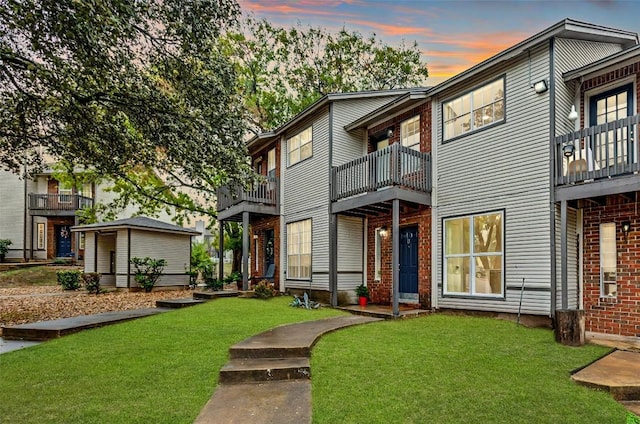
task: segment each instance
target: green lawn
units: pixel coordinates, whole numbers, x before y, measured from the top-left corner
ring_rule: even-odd
[[[27,267],[8,271],[0,272],[0,287],[16,287],[34,285],[57,285],[57,271],[65,269],[72,269],[72,267],[64,266],[36,266],[34,267]],[[75,269],[80,269],[76,267]]]
[[[345,329],[328,335],[321,339],[314,349],[312,358],[313,404],[314,423],[386,423],[391,422],[411,423],[624,423],[626,415],[624,408],[612,400],[609,394],[578,386],[569,379],[570,371],[587,364],[607,352],[605,348],[590,346],[571,348],[555,343],[551,330],[519,328],[514,323],[492,319],[438,314],[418,319],[390,321]]]
[[[556,344],[550,331],[526,329],[509,322],[487,319],[439,315],[424,318],[382,322],[345,329],[326,335],[314,348],[312,360],[313,414],[316,423],[545,423],[624,423],[626,412],[606,394],[578,386],[569,380],[569,371],[592,361],[608,351],[598,347],[569,348]],[[0,355],[0,422],[23,423],[191,423],[211,396],[216,386],[218,370],[227,361],[228,347],[245,338],[281,324],[342,314],[327,308],[314,311],[301,310],[288,307],[289,298],[284,297],[265,302],[252,299],[221,299],[198,306],[69,336],[31,348]]]

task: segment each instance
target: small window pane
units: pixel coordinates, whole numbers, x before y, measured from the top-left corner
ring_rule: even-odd
[[[469,218],[464,218],[460,219],[454,219],[445,221],[446,241],[446,254],[462,254],[469,253]]]
[[[470,293],[469,262],[469,257],[462,257],[458,258],[447,258],[447,266],[446,273],[447,271],[446,291],[453,293]]]
[[[501,214],[492,214],[490,215],[480,215],[474,217],[474,252],[502,252],[502,226],[500,218]]]

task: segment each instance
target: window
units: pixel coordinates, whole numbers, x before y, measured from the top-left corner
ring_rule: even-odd
[[[381,256],[382,252],[382,228],[375,228],[375,256],[374,281],[381,281],[381,268],[382,260]]]
[[[289,166],[306,159],[312,156],[312,127],[309,127],[288,140],[287,143]]]
[[[311,219],[305,220],[287,224],[287,279],[311,279]]]
[[[444,263],[444,294],[498,297],[503,297],[503,212],[498,212],[448,219],[444,220],[444,244],[445,248]]]
[[[415,150],[420,150],[420,116],[416,116],[407,120],[406,120],[401,123],[401,144],[404,146],[409,147]]]
[[[616,273],[617,265],[616,238],[616,223],[602,223],[600,226],[600,270],[601,292],[601,297],[616,297],[617,293]]]
[[[59,182],[58,185],[58,193],[59,203],[71,203],[72,201],[72,196],[73,192],[72,187],[70,184],[62,183],[64,182]]]
[[[45,223],[37,223],[37,249],[40,250],[44,250],[45,248]]]
[[[270,177],[275,177],[276,175],[276,150],[275,148],[268,151],[267,166],[267,175]]]
[[[505,117],[504,110],[504,94],[505,78],[503,77],[463,95],[449,101],[443,104],[444,140],[448,140],[466,133],[482,128],[491,124],[503,121]]]

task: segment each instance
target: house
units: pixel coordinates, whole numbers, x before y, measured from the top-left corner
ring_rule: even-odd
[[[136,289],[137,285],[134,278],[135,268],[131,263],[132,258],[144,258],[163,259],[167,262],[155,287],[186,287],[189,283],[189,277],[191,250],[191,238],[200,234],[200,232],[164,222],[140,216],[108,222],[72,227],[72,233],[85,235],[85,249],[84,271],[101,273],[101,285],[119,288]]]
[[[236,210],[219,202],[220,219],[242,219],[245,224],[245,275],[260,275],[271,260],[277,264],[280,290],[309,290],[335,304],[353,302],[352,290],[361,282],[369,286],[373,302],[391,304],[396,314],[399,302],[426,308],[534,315],[555,323],[569,339],[582,339],[584,323],[588,332],[640,337],[640,290],[638,220],[639,171],[637,77],[640,70],[640,47],[637,33],[565,19],[434,87],[386,92],[333,94],[323,98],[279,129],[252,138],[248,144],[257,171],[266,177],[260,196],[245,192],[234,198]]]

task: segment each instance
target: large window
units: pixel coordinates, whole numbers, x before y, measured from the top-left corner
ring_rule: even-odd
[[[504,110],[504,93],[505,81],[504,77],[490,83],[477,88],[470,92],[449,101],[443,104],[444,136],[444,141],[484,127],[491,124],[503,121],[505,117]]]
[[[312,156],[312,127],[308,127],[307,129],[288,139],[287,143],[289,166],[299,162]]]
[[[416,116],[407,120],[406,120],[401,123],[401,142],[403,146],[409,147],[415,150],[420,150],[420,116]]]
[[[311,238],[312,232],[311,219],[300,221],[287,224],[287,279],[311,279]]]
[[[444,295],[460,295],[502,297],[504,293],[503,258],[504,258],[503,235],[504,222],[502,211],[448,219],[444,220],[444,244],[445,248],[444,263]]]
[[[600,270],[601,292],[601,297],[615,297],[617,293],[616,273],[617,265],[616,240],[616,223],[602,223],[600,226]]]

